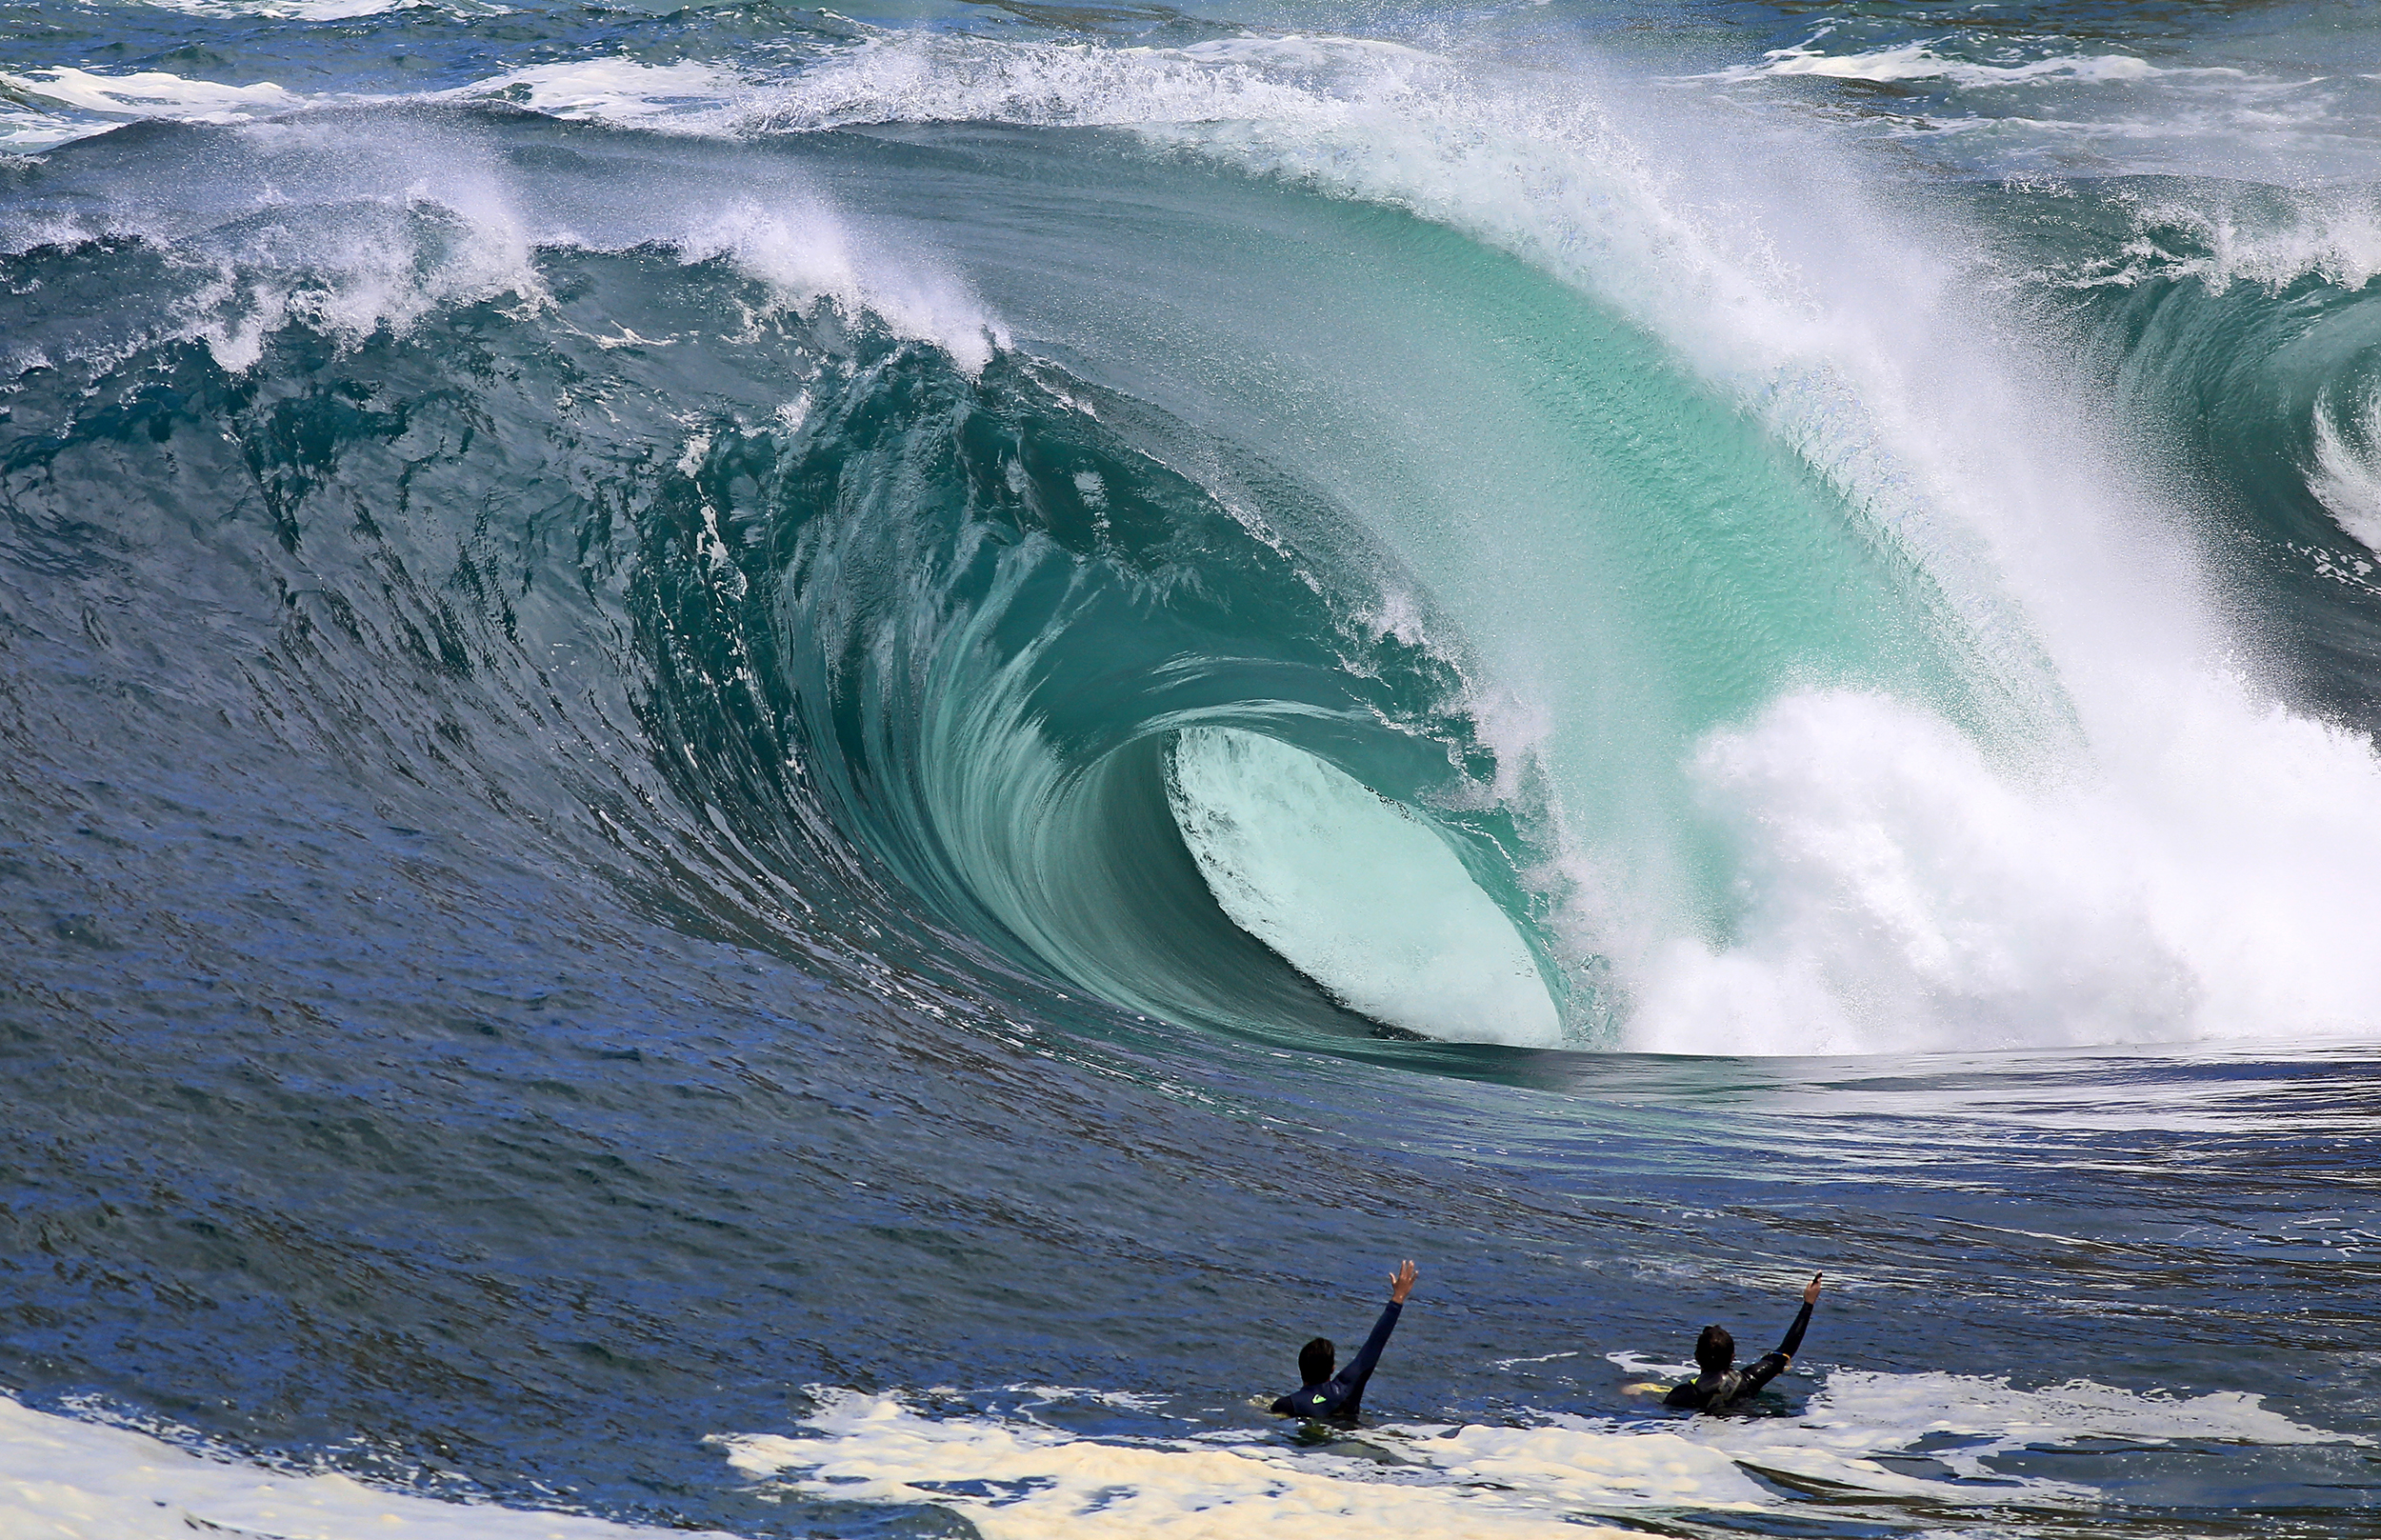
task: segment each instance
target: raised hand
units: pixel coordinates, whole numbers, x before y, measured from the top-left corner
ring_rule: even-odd
[[[1417,1275],[1415,1264],[1411,1260],[1404,1260],[1396,1272],[1392,1274],[1391,1299],[1394,1303],[1401,1304],[1405,1302],[1414,1285]]]
[[[1811,1281],[1803,1291],[1802,1299],[1806,1305],[1815,1304],[1821,1290],[1822,1273],[1814,1273]]]

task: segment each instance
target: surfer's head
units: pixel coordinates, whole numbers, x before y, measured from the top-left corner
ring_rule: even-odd
[[[1299,1364],[1302,1384],[1311,1385],[1328,1380],[1332,1376],[1335,1366],[1335,1348],[1330,1338],[1315,1337],[1300,1350]]]
[[[1694,1351],[1695,1361],[1702,1370],[1711,1373],[1723,1373],[1731,1367],[1735,1351],[1732,1337],[1729,1331],[1717,1325],[1707,1325],[1700,1334]]]

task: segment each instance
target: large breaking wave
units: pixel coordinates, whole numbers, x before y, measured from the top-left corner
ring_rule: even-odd
[[[1157,8],[943,7],[890,30],[821,11],[272,0],[0,9],[24,49],[0,94],[0,1065],[13,1097],[0,1170],[10,1511],[109,1531],[1003,1534],[1202,1531],[1295,1502],[1350,1530],[2216,1530],[2266,1516],[2348,1533],[2372,1499],[2370,1222],[2381,580],[2380,204],[2359,184],[2366,86],[2290,64],[2299,8],[2266,8],[2201,47],[2160,7],[2013,18],[1963,7],[1731,8],[1722,42],[1594,5],[1409,19],[1395,43],[1217,25]],[[1816,1270],[1829,1289],[1783,1419],[1684,1422],[1631,1398],[1685,1350],[1690,1312],[1758,1327]],[[1361,1325],[1372,1259],[1412,1254],[1426,1275],[1357,1444],[1301,1444],[1262,1412],[1288,1343]],[[2239,177],[2340,154],[2321,187]]]
[[[842,891],[898,930],[1171,1022],[1284,1040],[1424,1035],[1499,1043],[1784,1052],[2259,1035],[2370,1026],[2375,964],[2353,931],[2381,836],[2368,740],[2285,708],[2269,641],[2197,569],[2211,530],[2161,501],[2121,390],[2099,400],[2011,335],[2059,312],[2087,335],[2122,330],[2154,280],[2187,375],[2283,281],[2336,297],[2346,274],[2225,281],[2142,240],[2144,274],[1962,258],[1954,217],[1888,228],[1806,143],[1780,141],[1690,184],[1643,144],[1711,131],[1631,95],[1388,46],[1296,37],[1143,49],[936,38],[863,41],[768,85],[688,70],[550,70],[413,105],[330,106],[239,126],[138,126],[14,168],[10,270],[46,302],[12,336],[11,498],[25,530],[100,521],[135,593],[225,544],[242,596],[309,655],[277,688],[322,700],[429,669],[406,710],[433,746],[460,702],[534,701],[603,761],[650,761],[674,810],[596,813],[627,849],[652,816],[694,824],[737,882]],[[2369,534],[2371,406],[2349,357],[2282,376],[2305,448],[2273,454],[2296,499]],[[436,747],[501,797],[555,774],[523,745],[506,764]],[[578,700],[555,684],[563,657],[604,677]]]

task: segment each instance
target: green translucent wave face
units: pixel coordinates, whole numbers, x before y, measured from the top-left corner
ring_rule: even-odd
[[[945,479],[1028,505],[1072,509],[1083,540],[1059,567],[1007,550],[981,584],[999,603],[967,610],[971,667],[1006,683],[950,686],[970,743],[1056,761],[993,791],[991,776],[943,807],[1011,799],[1025,781],[1054,788],[1113,746],[1195,721],[1232,720],[1300,744],[1452,831],[1475,877],[1532,935],[1577,1034],[1604,1028],[1596,940],[1552,933],[1567,892],[1562,859],[1582,849],[1622,873],[1641,914],[1714,938],[1728,929],[1731,853],[1699,814],[1684,764],[1704,733],[1747,720],[1789,688],[1845,685],[1883,690],[1974,724],[1986,719],[1973,654],[1932,583],[1766,428],[1675,363],[1660,343],[1575,290],[1460,233],[1401,212],[1146,153],[1117,137],[952,129],[819,143],[829,187],[879,218],[940,219],[932,229],[1017,341],[1065,372],[1000,364],[984,380],[1034,379],[1046,393],[1013,427],[1022,449],[964,470],[921,470],[969,431],[917,420],[898,474],[870,471],[869,488]],[[1034,701],[1009,709],[1031,734],[990,734],[978,719],[1029,654]],[[1130,580],[1114,576],[1115,546],[1136,520],[1175,549]],[[1097,465],[1034,461],[1037,440],[1122,439]],[[1104,974],[1115,948],[1043,938],[1029,949]],[[1148,638],[1195,613],[1212,639],[1168,655]],[[983,873],[1026,871],[1017,832],[968,862]],[[1172,510],[1118,464],[1138,454],[1167,468]],[[1279,567],[1272,599],[1257,600],[1232,550]],[[1293,660],[1323,689],[1291,690],[1268,675]],[[890,509],[843,520],[888,541]],[[1097,517],[1081,506],[1087,470],[1106,504]],[[992,875],[954,883],[981,895],[1008,880]],[[873,560],[914,575],[916,551]],[[1176,706],[1186,678],[1207,690],[1194,706]],[[1417,675],[1382,663],[1382,655],[1416,655]],[[982,778],[981,747],[954,761]]]

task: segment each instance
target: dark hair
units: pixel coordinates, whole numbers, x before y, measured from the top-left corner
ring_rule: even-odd
[[[1335,1348],[1330,1338],[1316,1337],[1305,1345],[1300,1350],[1299,1365],[1302,1383],[1311,1385],[1329,1380],[1332,1375],[1335,1365]]]
[[[1695,1362],[1708,1373],[1724,1373],[1732,1364],[1735,1351],[1732,1336],[1723,1328],[1716,1325],[1706,1325],[1699,1337],[1694,1351]]]

